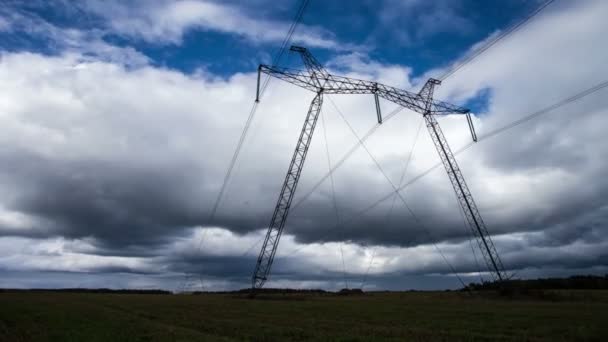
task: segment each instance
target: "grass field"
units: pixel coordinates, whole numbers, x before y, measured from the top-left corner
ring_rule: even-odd
[[[377,293],[353,296],[298,294],[282,295],[264,295],[255,301],[236,295],[205,294],[201,295],[160,295],[61,293],[28,293],[10,292],[0,293],[0,341],[224,341],[243,340],[270,341],[309,340],[358,341],[376,340],[413,341],[503,340],[534,341],[608,340],[608,291],[593,291],[557,291],[543,296],[512,299],[452,292],[423,292]]]

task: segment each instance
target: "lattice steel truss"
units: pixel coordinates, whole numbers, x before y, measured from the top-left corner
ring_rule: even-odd
[[[488,268],[497,280],[504,280],[505,272],[502,263],[460,170],[435,117],[439,115],[460,114],[466,115],[473,140],[477,141],[469,110],[455,105],[433,99],[434,86],[441,84],[438,80],[430,79],[418,94],[374,82],[332,75],[303,47],[292,46],[290,50],[299,53],[306,67],[306,71],[260,65],[258,69],[258,84],[256,101],[259,101],[260,81],[261,74],[266,74],[283,80],[316,93],[311,105],[299,138],[269,227],[252,276],[252,291],[261,288],[269,277],[271,267],[301,173],[322,104],[324,94],[374,94],[378,122],[382,124],[382,118],[379,101],[380,97],[423,115],[427,126],[467,219],[469,225],[476,238]]]
[[[314,98],[310,106],[287,173],[265,239],[257,261],[252,281],[253,289],[261,288],[267,279],[289,211],[308,151],[321,108],[323,100],[323,92],[321,89]]]
[[[439,125],[434,115],[428,110],[431,106],[434,88],[441,83],[439,80],[429,79],[418,95],[427,100],[427,108],[427,112],[423,114],[427,128],[430,134],[451,182],[458,199],[460,205],[465,215],[468,225],[476,239],[483,256],[484,260],[494,279],[500,281],[506,278],[504,267],[474,200],[455,158]],[[473,140],[478,140],[473,127],[471,118],[467,115],[467,120],[470,128]]]

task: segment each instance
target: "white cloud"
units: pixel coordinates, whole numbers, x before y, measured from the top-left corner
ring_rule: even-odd
[[[212,31],[240,36],[254,42],[269,42],[278,43],[282,42],[291,23],[260,18],[258,13],[248,13],[242,8],[228,4],[205,0],[182,0],[178,1],[169,1],[139,2],[134,6],[115,1],[105,2],[92,1],[87,3],[87,9],[106,18],[112,32],[119,34],[143,39],[151,43],[165,43],[180,44],[187,31],[195,29]],[[293,37],[293,41],[312,47],[339,49],[339,43],[335,41],[332,34],[318,27],[312,27],[301,23]]]
[[[462,1],[450,1],[442,0],[432,1],[410,0],[385,0],[380,2],[380,9],[379,13],[380,25],[374,29],[376,37],[389,37],[396,43],[411,47],[424,48],[424,43],[431,37],[439,34],[462,35],[471,32],[475,26],[474,22],[467,16]]]
[[[96,250],[87,240],[68,240],[61,238],[34,240],[19,238],[3,238],[0,243],[3,247],[4,252],[0,259],[3,271],[25,271],[80,272],[101,272],[111,270],[118,272],[158,272],[158,268],[144,258],[95,255]]]
[[[268,220],[312,94],[274,80],[262,102],[216,222],[205,221],[254,96],[256,76],[254,72],[221,78],[206,74],[189,75],[148,65],[144,55],[124,56],[129,50],[108,45],[90,47],[99,54],[90,57],[82,44],[88,36],[78,31],[54,31],[65,42],[67,52],[54,56],[31,53],[3,53],[0,63],[0,122],[2,129],[0,157],[5,168],[0,172],[0,232],[5,235],[43,236],[50,240],[24,254],[10,248],[2,249],[2,267],[58,270],[86,270],[123,265],[144,271],[171,266],[153,257],[106,255],[161,246],[157,255],[179,255],[182,248],[192,251],[194,240],[182,240],[188,227],[203,225],[231,227],[232,232],[220,228],[209,231],[208,258],[233,257],[256,241]],[[524,266],[528,251],[539,264],[556,265],[559,260],[574,259],[586,265],[605,262],[600,258],[606,237],[601,231],[605,220],[606,162],[600,157],[608,152],[604,137],[607,104],[604,96],[593,96],[515,131],[481,143],[458,158],[491,232],[504,233],[495,239],[507,265]],[[439,96],[462,102],[484,88],[490,88],[492,96],[487,115],[475,118],[480,134],[601,80],[608,51],[603,44],[605,2],[576,3],[550,11],[446,81],[438,90]],[[297,258],[299,262],[277,265],[302,277],[310,272],[341,273],[337,241],[343,239],[349,272],[360,274],[370,262],[370,252],[361,245],[380,245],[372,275],[395,272],[440,272],[445,268],[425,233],[398,203],[391,219],[385,217],[390,201],[340,231],[334,230],[330,188],[326,184],[305,205],[292,212],[279,255],[288,260],[289,251],[310,243]],[[442,169],[437,169],[404,192],[414,211],[431,227],[432,240],[438,241],[449,259],[469,267],[473,261],[468,246],[449,182]],[[392,189],[364,153],[357,153],[336,174],[336,190],[343,219]],[[396,184],[421,118],[407,111],[382,127],[367,144]],[[355,54],[334,58],[330,66],[356,77],[371,78],[405,88],[412,87],[409,67],[382,64]],[[127,33],[180,38],[185,29],[206,19],[195,2],[191,13],[167,11],[167,22],[150,32],[135,19],[132,27],[115,26]],[[375,124],[373,100],[370,96],[333,97],[360,135]],[[323,114],[330,131],[329,146],[334,161],[356,141],[327,100]],[[327,169],[322,133],[317,131],[297,194],[305,192]],[[439,161],[433,146],[423,130],[405,181]],[[470,141],[464,119],[451,117],[439,119],[454,149]],[[65,246],[70,240],[84,240],[92,251],[73,251]],[[591,227],[573,241],[561,230]],[[233,29],[234,23],[213,23],[214,30]],[[560,242],[571,247],[559,255]],[[298,280],[316,287],[318,280]],[[299,281],[277,277],[277,283]],[[218,287],[230,281],[215,278]],[[16,241],[2,238],[7,247]],[[385,113],[393,106],[383,103]]]
[[[127,66],[134,67],[145,65],[150,62],[149,58],[138,51],[131,47],[120,47],[106,42],[103,38],[104,32],[97,29],[90,30],[71,28],[59,27],[46,21],[34,14],[15,10],[11,11],[11,15],[4,18],[0,17],[0,32],[2,29],[2,19],[6,23],[5,30],[16,35],[22,34],[38,39],[42,38],[48,41],[48,46],[44,47],[52,52],[56,52],[67,55],[72,54],[83,60],[102,60]]]

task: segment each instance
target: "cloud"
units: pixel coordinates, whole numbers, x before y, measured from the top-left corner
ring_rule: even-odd
[[[67,54],[72,53],[82,61],[89,60],[102,60],[132,67],[140,66],[150,63],[149,58],[133,48],[128,46],[121,47],[109,43],[104,40],[104,31],[97,29],[91,29],[72,27],[61,27],[47,21],[34,12],[7,5],[0,8],[0,32],[4,30],[7,38],[7,49],[15,50],[36,51],[51,54]]]
[[[137,1],[131,4],[115,1],[106,2],[92,1],[87,2],[85,9],[106,19],[111,32],[120,35],[141,39],[154,44],[180,44],[185,34],[190,30],[212,31],[240,36],[251,42],[260,43],[278,43],[282,42],[291,23],[269,19],[262,18],[259,11],[253,13],[235,5],[205,0],[181,0],[179,1]],[[338,49],[340,45],[335,39],[331,33],[318,27],[301,24],[293,37],[293,42],[315,47]]]
[[[464,35],[470,33],[475,28],[475,24],[470,18],[466,16],[466,10],[461,1],[433,1],[409,0],[405,1],[397,0],[386,0],[381,3],[381,9],[379,13],[380,26],[376,28],[376,32],[377,36],[389,34],[395,41],[407,46],[420,46],[420,43],[434,36],[447,33],[454,35]],[[400,27],[396,31],[394,27]]]
[[[26,284],[33,271],[106,273],[109,284],[126,285],[117,279],[125,273],[137,285],[145,273],[165,287],[180,281],[182,272],[202,272],[213,287],[246,286],[261,237],[268,222],[312,93],[273,80],[260,106],[215,221],[210,222],[209,213],[255,93],[256,71],[223,77],[206,73],[189,74],[152,66],[145,58],[134,64],[126,57],[109,58],[116,47],[108,43],[95,47],[84,45],[90,30],[65,31],[49,25],[46,30],[63,42],[54,54],[3,51],[0,61],[0,123],[4,129],[0,141],[0,190],[0,232],[3,244],[0,265],[14,280],[16,270],[27,270]],[[608,153],[603,132],[608,104],[604,96],[593,96],[477,145],[457,157],[507,268],[536,274],[558,274],[564,270],[604,272],[606,264],[606,215],[608,183],[603,180],[607,164],[599,157]],[[457,284],[432,243],[436,243],[456,269],[477,280],[478,268],[449,181],[440,167],[401,192],[424,225],[411,218],[401,202],[390,198],[365,214],[350,220],[358,211],[393,190],[364,151],[358,151],[334,174],[340,224],[336,222],[331,188],[327,182],[306,201],[292,210],[281,245],[273,279],[274,283],[340,288],[342,272],[338,246],[342,243],[349,280],[361,279],[371,261],[371,249],[377,250],[369,280],[380,288],[395,288],[400,281],[427,284],[432,276]],[[599,81],[608,52],[603,44],[605,2],[595,1],[554,8],[444,82],[437,96],[460,104],[489,88],[488,110],[474,118],[480,135]],[[366,145],[394,184],[398,182],[415,140],[416,144],[405,178],[406,182],[440,161],[418,114],[405,111],[379,128]],[[322,130],[327,128],[330,157],[334,163],[357,141],[328,99],[296,194],[296,203],[328,169]],[[341,74],[372,79],[416,91],[424,80],[410,79],[411,67],[384,64],[358,53],[334,56],[327,65]],[[372,96],[335,96],[331,97],[360,136],[376,123]],[[466,123],[460,116],[439,119],[454,150],[470,141]],[[385,114],[394,107],[383,101]],[[203,237],[203,248],[199,251],[196,243]],[[559,24],[565,21],[578,23],[567,27]]]
[[[157,249],[155,255],[137,255],[125,256],[107,255],[87,239],[68,240],[63,238],[32,240],[20,238],[6,238],[0,241],[4,254],[0,259],[4,283],[11,284],[12,276],[27,284],[30,273],[47,276],[48,272],[65,275],[65,280],[59,285],[41,285],[46,286],[75,287],[86,286],[75,274],[85,274],[89,277],[105,277],[87,286],[122,287],[142,288],[142,283],[148,283],[147,287],[162,286],[168,289],[176,289],[185,284],[195,289],[201,286],[207,290],[240,289],[249,285],[252,270],[264,230],[240,236],[224,229],[214,228],[195,228],[191,234]],[[351,243],[328,243],[298,244],[292,235],[286,234],[277,255],[272,277],[267,286],[276,287],[323,288],[337,290],[345,286],[344,281],[355,287],[366,284],[367,288],[392,289],[419,287],[438,289],[447,287],[456,288],[461,285],[432,244],[406,248],[380,246],[362,246]],[[518,270],[519,276],[532,276],[543,269],[546,275],[559,274],[565,269],[597,273],[606,271],[606,256],[604,251],[607,246],[605,242],[601,244],[579,242],[566,249],[559,246],[538,246],[530,242],[534,238],[526,234],[498,237],[496,241],[504,256]],[[459,276],[467,282],[492,278],[483,268],[480,255],[472,253],[469,240],[456,244],[438,244],[444,255],[459,272]],[[344,253],[345,268],[340,261]],[[129,279],[139,280],[127,285]],[[185,278],[183,273],[192,275]]]

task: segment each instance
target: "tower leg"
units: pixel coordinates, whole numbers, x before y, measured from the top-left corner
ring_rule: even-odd
[[[441,82],[430,78],[418,95],[422,97],[426,100],[426,113],[424,114],[425,123],[448,175],[461,207],[465,214],[467,222],[473,234],[476,238],[477,242],[487,266],[493,275],[494,279],[500,281],[505,280],[506,276],[502,262],[489,234],[470,191],[460,169],[435,116],[430,113],[430,105],[432,101],[434,86]],[[477,139],[473,129],[470,117],[467,117],[473,138],[476,142]]]
[[[296,189],[310,144],[321,108],[323,100],[322,92],[319,92],[312,101],[300,135],[286,176],[281,191],[266,235],[258,258],[252,278],[252,294],[257,289],[262,288],[269,276],[270,270],[289,211]]]
[[[425,115],[426,125],[447,172],[458,199],[459,203],[463,210],[470,228],[476,239],[485,261],[488,268],[492,273],[495,280],[501,281],[505,279],[504,268],[498,254],[472,196],[453,154],[450,149],[438,123],[433,115]]]

